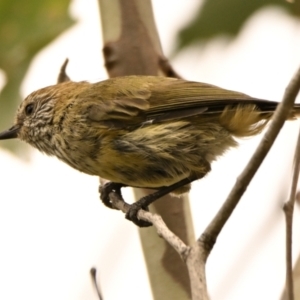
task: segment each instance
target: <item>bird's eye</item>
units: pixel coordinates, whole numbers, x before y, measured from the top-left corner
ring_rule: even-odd
[[[25,108],[25,113],[28,117],[29,116],[33,113],[34,107],[33,103],[28,104]]]

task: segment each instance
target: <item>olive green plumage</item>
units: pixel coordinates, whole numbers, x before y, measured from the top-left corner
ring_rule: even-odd
[[[68,82],[46,87],[30,94],[20,105],[13,128],[7,133],[0,135],[0,139],[16,136],[47,154],[56,156],[74,168],[88,174],[100,176],[109,180],[131,186],[157,188],[170,185],[185,178],[201,178],[210,171],[210,164],[231,147],[238,146],[234,137],[252,136],[260,132],[270,119],[277,106],[276,102],[257,99],[238,92],[231,91],[207,84],[163,77],[139,76],[129,76],[110,79],[98,83],[78,82]],[[296,105],[289,118],[299,113],[300,107]],[[188,187],[176,191],[185,192]]]

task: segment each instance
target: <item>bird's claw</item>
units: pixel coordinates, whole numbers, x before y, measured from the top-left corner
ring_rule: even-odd
[[[112,182],[108,182],[103,185],[100,185],[99,188],[100,198],[104,204],[106,206],[110,208],[115,209],[110,199],[109,195],[112,191],[113,192],[117,193],[120,197],[122,200],[121,189],[125,185],[118,183]],[[128,211],[125,216],[126,218],[127,219],[131,221],[135,224],[140,227],[147,227],[152,226],[152,223],[142,220],[138,219],[137,215],[139,210],[142,209],[148,211],[149,211],[147,204],[143,206],[144,201],[138,201],[138,202],[131,204]],[[141,199],[144,200],[145,197]]]
[[[139,210],[142,209],[148,211],[149,211],[148,207],[144,207],[138,202],[131,204],[129,209],[125,216],[125,218],[131,221],[135,224],[140,227],[147,227],[152,226],[152,223],[140,219],[139,220],[137,215]]]
[[[119,183],[112,182],[108,182],[103,185],[100,185],[99,188],[100,198],[104,204],[106,206],[112,209],[115,209],[110,200],[109,194],[112,192],[114,192],[121,196],[122,199],[121,192],[121,187],[125,186]]]

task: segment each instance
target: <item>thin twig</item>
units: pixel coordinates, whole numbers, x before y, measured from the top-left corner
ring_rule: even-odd
[[[274,114],[273,120],[258,147],[244,170],[237,179],[236,183],[219,211],[200,237],[198,241],[206,244],[207,250],[207,255],[208,255],[213,246],[216,239],[244,193],[253,177],[269,151],[288,116],[300,88],[300,68],[291,81],[286,89],[282,102],[278,106]]]
[[[103,299],[100,288],[97,282],[96,276],[97,272],[96,267],[95,269],[94,267],[90,269],[90,274],[94,285],[98,296],[99,300],[103,300]]]
[[[68,57],[64,62],[60,69],[60,71],[57,79],[57,83],[60,83],[70,81],[70,77],[67,75],[66,70],[69,60]]]
[[[171,231],[168,228],[160,216],[156,214],[148,212],[144,210],[140,209],[137,214],[138,218],[149,222],[153,224],[156,229],[159,236],[163,238],[176,250],[183,260],[185,260],[191,248],[188,246],[178,237]],[[129,212],[130,205],[125,202],[124,201],[119,194],[112,192],[109,195],[109,196],[113,206],[125,213]]]
[[[283,209],[285,214],[286,226],[286,284],[287,300],[294,300],[294,288],[293,279],[292,256],[292,234],[293,214],[296,197],[297,186],[299,177],[300,165],[300,131],[299,131],[297,144],[295,152],[294,161],[294,166],[292,182],[289,200],[285,203]]]
[[[206,252],[200,243],[196,242],[192,246],[188,246],[177,236],[168,228],[160,216],[156,214],[148,212],[144,210],[140,209],[137,214],[138,218],[148,222],[151,222],[156,229],[159,236],[169,243],[177,252],[186,264],[187,266],[190,280],[192,297],[193,300],[207,300],[209,299],[207,291],[206,279],[205,272]],[[130,207],[130,205],[125,202],[118,193],[112,192],[109,195],[111,201],[114,207],[120,210],[124,213],[127,213]]]

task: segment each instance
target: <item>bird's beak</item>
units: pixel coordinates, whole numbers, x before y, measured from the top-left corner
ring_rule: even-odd
[[[20,129],[20,126],[19,125],[15,125],[13,126],[9,129],[0,133],[0,140],[11,139],[16,138],[18,137],[18,133]]]

